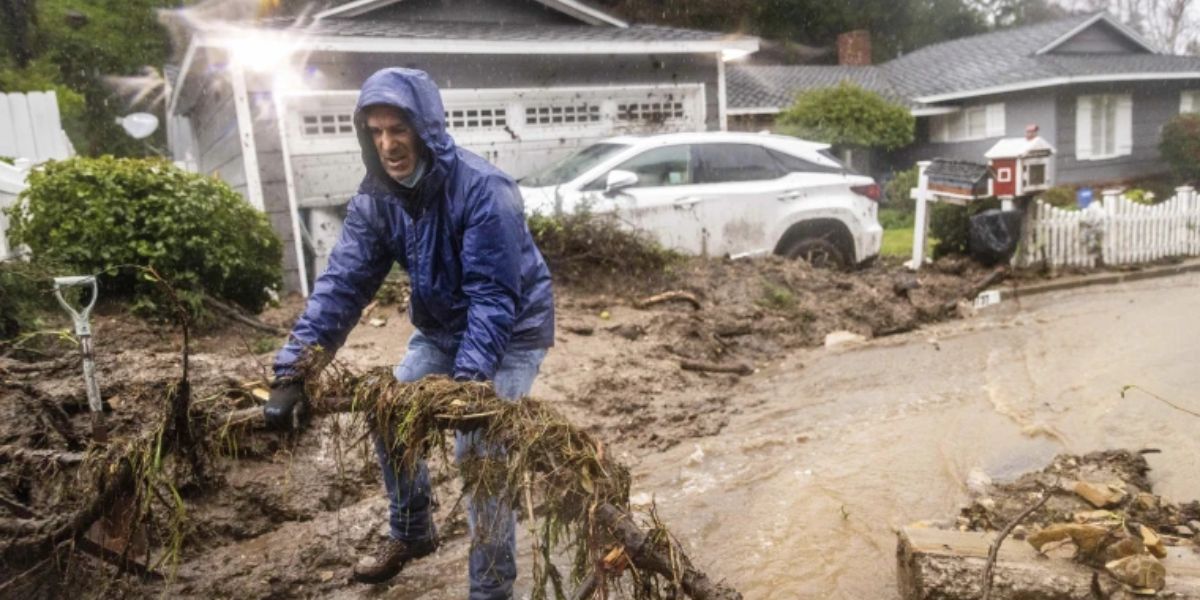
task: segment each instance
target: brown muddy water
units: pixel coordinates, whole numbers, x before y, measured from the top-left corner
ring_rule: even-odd
[[[980,316],[853,349],[802,351],[746,380],[735,399],[744,409],[718,436],[692,440],[663,453],[645,456],[636,464],[635,501],[657,500],[662,518],[685,543],[694,559],[713,574],[725,577],[750,599],[897,599],[894,573],[895,529],[918,519],[953,519],[969,495],[968,480],[984,474],[1000,482],[1045,465],[1057,452],[1081,453],[1104,448],[1158,448],[1163,452],[1149,456],[1156,492],[1178,501],[1200,498],[1200,421],[1134,388],[1122,399],[1121,388],[1133,384],[1199,411],[1200,276],[1188,276],[1041,296],[988,308]]]

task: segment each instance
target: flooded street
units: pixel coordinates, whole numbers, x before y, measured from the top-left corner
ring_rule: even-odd
[[[748,598],[896,599],[894,572],[895,528],[920,519],[952,519],[968,496],[967,480],[974,470],[1001,481],[1041,467],[1057,452],[1081,453],[1106,448],[1159,448],[1163,453],[1148,456],[1157,493],[1182,501],[1200,497],[1200,437],[1195,435],[1199,421],[1134,388],[1122,399],[1122,387],[1132,384],[1195,410],[1197,374],[1194,357],[1200,326],[1195,307],[1200,277],[1188,276],[1053,294],[991,308],[975,319],[934,327],[857,349],[801,352],[747,380],[735,399],[744,409],[720,435],[684,443],[664,453],[646,456],[636,465],[635,500],[657,499],[661,515],[702,566],[727,577]]]

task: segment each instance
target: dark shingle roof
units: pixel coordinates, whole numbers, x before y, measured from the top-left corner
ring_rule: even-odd
[[[737,38],[724,33],[644,25],[636,25],[625,28],[582,25],[511,24],[446,22],[421,22],[375,19],[328,18],[295,30],[297,34],[320,36],[397,38],[406,39],[455,40],[518,42],[551,42],[560,41],[583,42],[667,42],[712,41]],[[279,29],[293,28],[293,20],[273,20],[263,25]]]
[[[880,67],[820,66],[739,66],[727,68],[728,106],[732,108],[760,108],[783,107],[791,105],[799,91],[836,86],[845,80],[895,100],[904,101],[895,92]]]
[[[1093,18],[1095,14],[1086,14],[933,44],[885,63],[889,78],[899,92],[909,97],[915,97],[957,91],[962,91],[1053,76],[1054,72],[1034,54],[1038,51]]]
[[[1149,54],[1035,54],[1040,50],[1094,18],[1097,14],[1087,14],[954,40],[928,46],[878,66],[869,67],[817,66],[773,67],[732,66],[729,70],[729,106],[734,109],[781,108],[790,105],[796,94],[803,90],[829,86],[846,79],[910,105],[919,105],[916,98],[952,93],[970,92],[998,86],[1062,77],[1120,74],[1200,72],[1200,57]]]

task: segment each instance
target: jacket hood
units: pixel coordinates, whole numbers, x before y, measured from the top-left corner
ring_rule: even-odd
[[[439,90],[427,73],[421,70],[401,68],[387,68],[376,72],[364,82],[355,110],[354,122],[364,161],[370,183],[381,184],[388,190],[395,192],[399,188],[384,171],[365,121],[365,109],[370,106],[385,105],[400,109],[405,115],[428,150],[430,163],[422,181],[427,185],[439,186],[453,165],[456,152],[454,141],[446,131],[444,109]]]

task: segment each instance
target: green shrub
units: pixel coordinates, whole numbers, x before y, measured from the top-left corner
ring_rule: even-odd
[[[8,340],[20,334],[37,328],[39,315],[54,303],[52,295],[52,278],[43,271],[39,266],[18,260],[0,261],[0,341]]]
[[[1067,209],[1078,209],[1078,202],[1076,196],[1076,188],[1072,186],[1064,186],[1052,187],[1039,195],[1038,198],[1047,204],[1060,208]]]
[[[15,159],[13,157],[5,156],[0,155],[0,162],[6,163],[7,164],[12,165],[15,163]]]
[[[956,254],[964,254],[968,253],[969,229],[969,218],[982,211],[1000,207],[1000,201],[994,198],[971,202],[967,207],[942,203],[933,204],[930,216],[929,235],[937,241],[933,249],[933,258]]]
[[[889,101],[879,94],[864,89],[848,81],[844,81],[836,87],[817,89],[799,94],[795,103],[780,113],[777,123],[782,132],[836,145],[892,150],[906,146],[914,141],[915,119],[907,108]]]
[[[890,209],[894,209],[911,213],[915,211],[915,202],[911,196],[911,190],[918,186],[919,176],[919,170],[916,165],[909,169],[896,172],[891,180],[885,186],[885,206]]]
[[[212,178],[187,172],[159,159],[124,159],[102,158],[79,158],[50,163],[30,174],[29,185],[12,211],[12,242],[28,244],[35,256],[67,265],[78,273],[102,273],[101,284],[104,296],[117,295],[135,299],[135,309],[164,310],[160,288],[135,267],[152,267],[175,287],[194,313],[200,312],[201,292],[226,300],[258,313],[269,298],[268,288],[278,288],[281,280],[281,244],[262,213],[257,212],[227,185]]]
[[[1163,128],[1159,147],[1160,153],[1178,179],[1189,183],[1200,181],[1200,114],[1192,113],[1184,113],[1170,120]]]
[[[1124,191],[1122,195],[1128,200],[1137,204],[1152,205],[1161,199],[1153,192],[1148,190],[1137,188],[1131,188]]]

